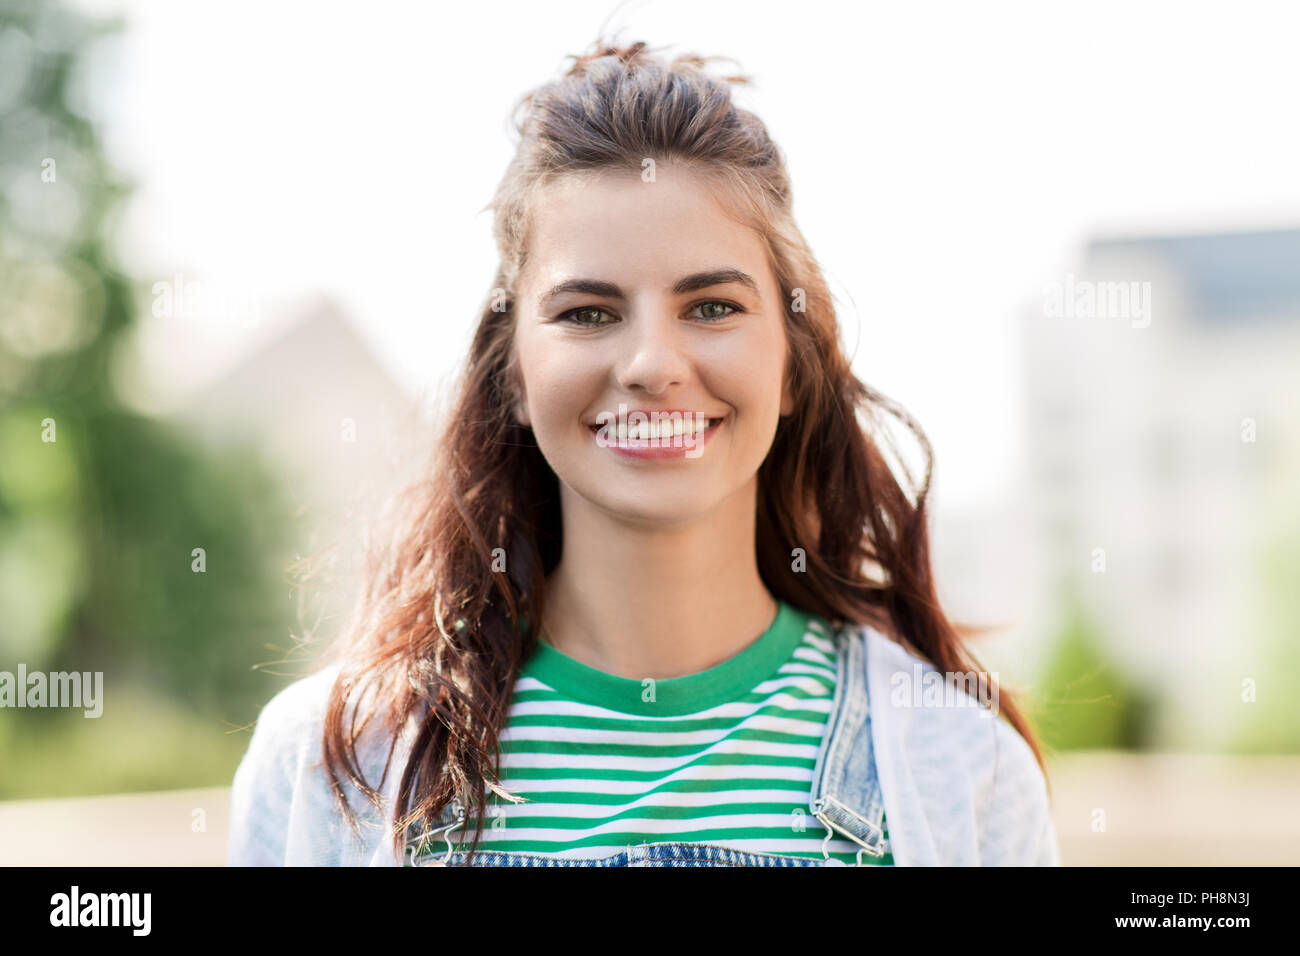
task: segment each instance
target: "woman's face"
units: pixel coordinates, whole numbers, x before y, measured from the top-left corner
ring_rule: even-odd
[[[758,234],[727,217],[703,181],[681,167],[660,164],[653,183],[635,174],[602,173],[565,178],[547,187],[536,203],[527,264],[516,289],[516,350],[525,393],[518,419],[532,428],[541,451],[564,486],[590,504],[621,518],[656,524],[685,522],[706,513],[751,484],[773,441],[779,417],[793,410],[783,375],[787,353],[781,294]],[[617,420],[624,405],[623,421],[636,422],[631,412],[681,411],[684,425],[700,427],[709,419],[709,431],[697,435],[687,426],[681,438],[668,440],[663,432],[641,432],[642,441],[617,441],[617,431],[595,427]],[[656,457],[634,447],[659,447]]]

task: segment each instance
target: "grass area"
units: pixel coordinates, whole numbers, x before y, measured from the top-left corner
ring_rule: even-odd
[[[0,716],[0,799],[9,800],[163,790],[228,785],[249,743],[251,729],[212,719],[146,689],[133,689],[110,697],[100,718],[85,718],[80,711],[49,711],[5,710]]]

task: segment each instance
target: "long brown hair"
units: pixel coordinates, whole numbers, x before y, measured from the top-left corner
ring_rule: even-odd
[[[774,595],[836,624],[871,624],[947,673],[980,672],[936,597],[927,526],[932,453],[924,433],[903,409],[856,378],[840,346],[835,308],[821,269],[792,218],[790,183],[783,156],[758,117],[732,103],[729,84],[749,82],[745,76],[712,77],[705,67],[712,58],[683,54],[666,63],[638,42],[622,49],[598,44],[561,77],[524,96],[516,108],[517,150],[491,202],[500,263],[453,401],[423,477],[393,498],[395,530],[372,556],[365,589],[340,648],[341,669],[328,701],[322,744],[331,786],[350,825],[357,825],[342,785],[344,776],[378,808],[382,799],[358,768],[356,742],[366,724],[378,717],[391,740],[410,723],[415,729],[393,812],[395,845],[401,847],[409,826],[431,827],[456,796],[476,820],[471,853],[479,846],[490,789],[500,794],[498,741],[519,668],[536,645],[535,629],[521,624],[543,620],[544,580],[561,558],[559,483],[529,431],[510,414],[519,389],[514,351],[514,288],[524,263],[533,197],[541,186],[566,173],[612,168],[642,171],[644,158],[685,163],[725,191],[740,216],[767,238],[769,259],[783,295],[794,412],[782,420],[758,474],[757,557],[761,578]],[[901,460],[885,426],[886,413],[901,421],[918,439],[927,466],[912,501],[901,486],[881,448]],[[1005,691],[999,708],[1044,764],[1033,731]]]

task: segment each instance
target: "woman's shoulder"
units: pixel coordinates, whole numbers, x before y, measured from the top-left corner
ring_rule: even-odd
[[[323,735],[325,711],[329,695],[338,674],[339,665],[333,665],[296,680],[274,694],[262,708],[257,718],[245,757],[239,768],[242,773],[247,768],[265,772],[273,767],[285,773],[296,767],[314,751],[320,751]]]
[[[339,674],[340,665],[336,663],[324,667],[309,675],[299,678],[275,693],[263,707],[256,722],[254,736],[260,733],[279,742],[293,741],[314,727],[323,726],[325,710],[330,692]]]
[[[867,651],[868,688],[874,740],[879,744],[884,763],[880,773],[917,789],[908,799],[931,804],[930,826],[943,827],[945,814],[957,818],[972,812],[979,823],[980,862],[1052,863],[1058,861],[1045,776],[1030,745],[997,708],[997,695],[990,689],[979,691],[979,675],[943,675],[929,660],[873,627],[860,627]]]
[[[990,676],[977,673],[941,674],[933,663],[912,648],[868,625],[861,628],[867,651],[867,666],[873,718],[879,715],[908,723],[918,730],[930,730],[920,738],[939,750],[937,756],[948,758],[976,747],[1019,765],[1032,764],[1037,770],[1037,761],[1028,743],[1000,713],[995,671]]]
[[[276,693],[261,710],[247,750],[235,774],[231,791],[231,822],[228,862],[234,865],[281,865],[299,863],[323,864],[344,862],[340,811],[323,766],[324,717],[330,694],[341,668],[336,663],[297,680]],[[359,758],[369,783],[376,784],[376,768],[383,769],[366,747],[359,745]],[[372,813],[357,789],[344,782],[350,803],[366,824]],[[367,839],[358,852],[374,841]]]

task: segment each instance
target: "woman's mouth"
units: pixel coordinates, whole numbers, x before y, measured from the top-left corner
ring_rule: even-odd
[[[662,458],[696,458],[726,420],[726,416],[709,418],[695,416],[673,418],[655,422],[637,422],[630,424],[619,422],[588,426],[598,445],[624,457],[657,459]]]

